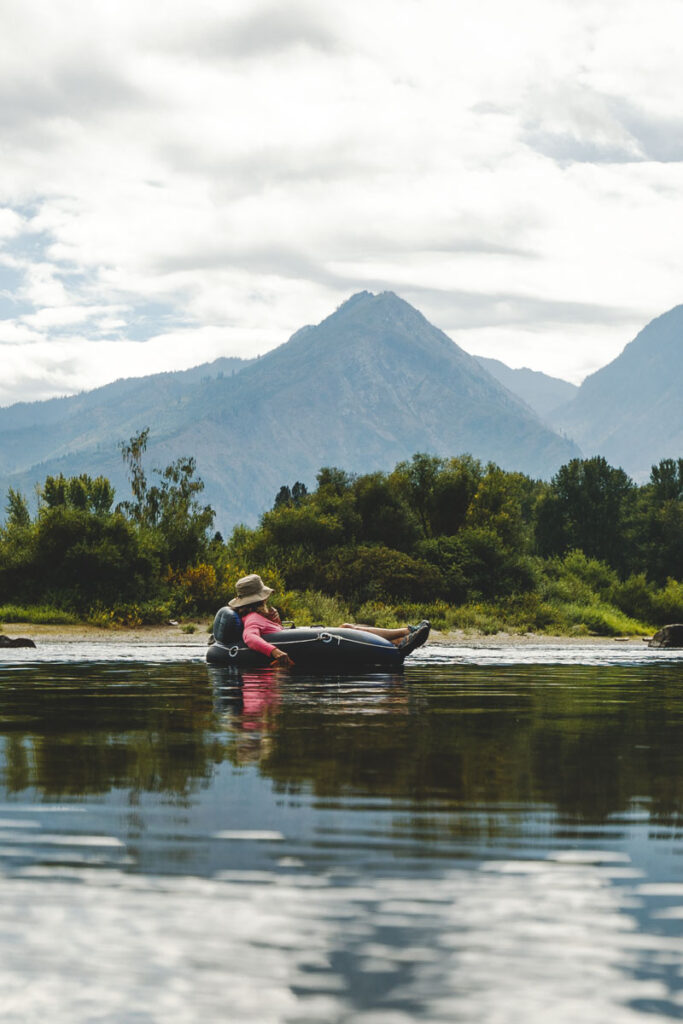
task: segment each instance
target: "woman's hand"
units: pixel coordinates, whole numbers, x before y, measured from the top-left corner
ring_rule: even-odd
[[[271,653],[271,658],[275,661],[278,666],[287,667],[294,667],[294,662],[287,653],[277,648],[274,648]]]
[[[278,624],[281,624],[281,621],[279,613],[276,608],[271,608],[266,604],[262,612],[263,616]]]

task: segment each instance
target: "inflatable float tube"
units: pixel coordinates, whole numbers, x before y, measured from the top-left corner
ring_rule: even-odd
[[[320,668],[338,669],[378,668],[384,670],[400,668],[405,660],[401,650],[389,640],[361,630],[313,626],[301,628],[284,629],[267,635],[267,640],[289,655],[297,668]],[[265,655],[247,647],[242,638],[242,624],[238,614],[226,606],[220,609],[214,620],[213,631],[215,642],[209,645],[205,660],[212,665],[228,665],[243,668],[257,668],[272,665],[272,661]]]

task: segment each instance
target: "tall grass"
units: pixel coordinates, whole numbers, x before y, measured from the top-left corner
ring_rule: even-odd
[[[441,600],[430,603],[401,602],[392,605],[378,602],[368,602],[353,608],[339,598],[316,591],[285,591],[278,596],[277,605],[284,619],[292,619],[299,627],[315,624],[335,626],[347,621],[388,628],[429,619],[434,629],[445,632],[457,630],[488,635],[503,632],[514,634],[537,633],[552,635],[648,635],[654,631],[651,615],[644,620],[599,597],[581,580],[573,584],[554,579],[544,588],[545,593],[533,592],[501,600],[453,605]],[[119,605],[112,609],[93,608],[87,616],[78,616],[71,612],[45,605],[29,607],[7,604],[0,607],[0,622],[67,625],[83,622],[102,627],[131,627],[163,623],[171,616],[169,605],[159,602],[150,602],[137,605]],[[681,608],[681,584],[671,581],[659,594],[660,610],[672,622]],[[632,606],[637,604],[632,586],[629,592]],[[649,593],[646,608],[652,610],[653,595]]]
[[[0,605],[0,622],[11,623],[22,623],[60,625],[78,624],[83,619],[73,613],[50,606],[43,605],[39,606],[23,606],[11,604]]]

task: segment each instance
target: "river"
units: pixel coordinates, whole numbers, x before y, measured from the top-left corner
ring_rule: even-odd
[[[605,646],[422,649],[398,675],[301,676],[267,670],[236,675],[206,666],[195,651],[121,645],[45,644],[38,651],[0,651],[0,1019],[4,1022],[220,1022],[271,1024],[407,1024],[414,1021],[477,1024],[625,1024],[683,1019],[683,653]]]

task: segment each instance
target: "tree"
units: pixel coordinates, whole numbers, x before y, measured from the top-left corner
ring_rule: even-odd
[[[424,453],[415,453],[409,462],[403,461],[396,466],[392,476],[409,505],[415,512],[425,537],[434,536],[434,508],[437,483],[446,463],[442,458]]]
[[[537,512],[536,536],[539,549],[543,555],[563,554],[570,549],[580,549],[589,557],[604,561],[616,569],[623,570],[629,563],[629,534],[635,489],[634,484],[623,470],[611,467],[601,455],[586,460],[574,459],[560,469],[551,482],[549,490],[541,500]]]
[[[381,472],[377,472],[358,477],[353,486],[356,509],[360,517],[360,538],[365,542],[381,543],[391,548],[408,552],[413,548],[421,532],[415,515],[400,493],[394,482]]]
[[[159,483],[150,486],[141,460],[147,446],[149,428],[145,428],[128,442],[120,444],[123,460],[127,464],[134,501],[121,503],[118,508],[144,530],[154,551],[164,560],[175,568],[184,567],[197,561],[206,554],[210,541],[208,534],[216,516],[210,505],[202,506],[197,499],[204,488],[203,480],[195,479],[196,463],[194,457],[180,457],[162,470],[154,468],[153,472],[160,478]]]
[[[641,489],[639,504],[639,540],[643,549],[642,566],[650,578],[663,585],[669,576],[683,580],[683,459],[665,459],[652,468],[649,484]]]
[[[683,500],[683,457],[676,460],[670,458],[661,460],[658,465],[653,465],[651,469],[650,483],[655,500],[660,503],[670,500],[679,501]]]
[[[114,498],[114,489],[107,478],[99,476],[93,480],[87,473],[65,479],[62,473],[57,476],[48,476],[39,491],[40,506],[49,508],[66,507],[90,512],[97,515],[104,515],[110,513]]]
[[[277,494],[272,508],[275,510],[292,504],[292,492],[288,485],[282,485]]]
[[[287,505],[293,505],[299,507],[308,494],[305,484],[297,480],[291,489],[287,485],[283,485],[279,490],[274,501],[273,509],[277,509]]]
[[[25,496],[10,486],[8,492],[6,508],[7,518],[7,527],[10,529],[27,528],[30,524],[31,520],[27,502]]]

